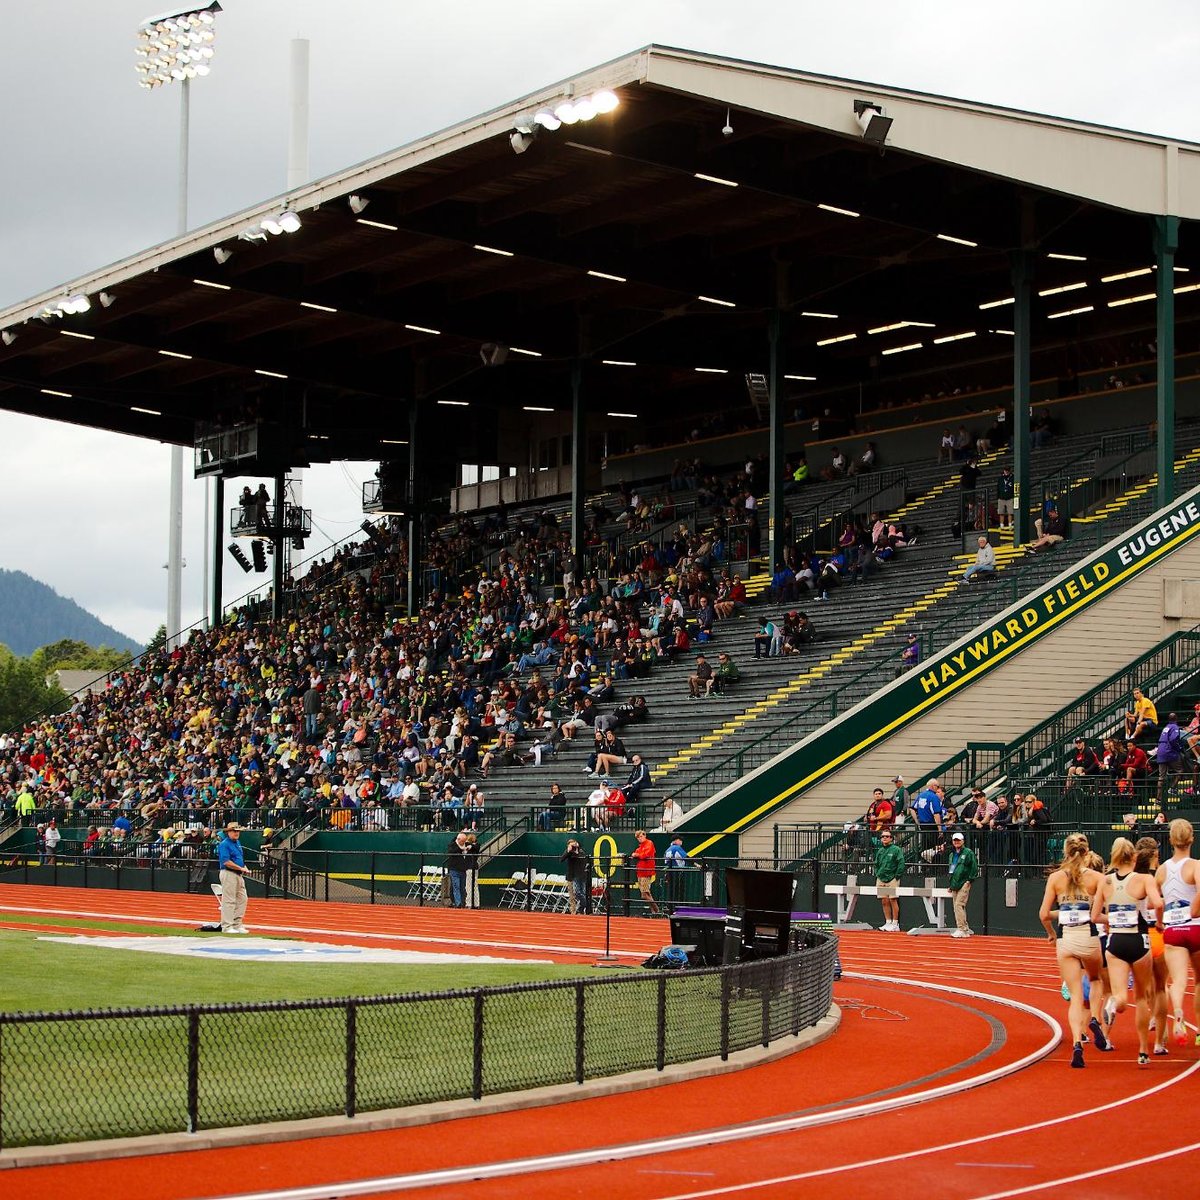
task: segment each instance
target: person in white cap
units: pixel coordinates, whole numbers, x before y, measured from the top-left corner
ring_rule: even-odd
[[[967,905],[972,883],[979,875],[978,861],[973,851],[966,847],[963,832],[955,831],[951,837],[950,870],[949,888],[955,894],[953,903],[956,925],[952,937],[965,938],[974,935],[967,920]]]

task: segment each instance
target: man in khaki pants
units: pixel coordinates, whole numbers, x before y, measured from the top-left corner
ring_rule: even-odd
[[[953,902],[956,924],[956,928],[952,936],[958,938],[971,937],[973,933],[967,920],[967,907],[972,881],[979,876],[978,862],[973,851],[965,847],[964,834],[955,830],[951,839],[950,867],[951,871],[949,887],[954,894]]]
[[[248,932],[243,923],[247,904],[245,877],[248,872],[245,866],[240,840],[240,825],[235,821],[229,821],[225,828],[225,835],[218,846],[218,861],[222,891],[221,900],[221,931],[228,934],[244,934]]]

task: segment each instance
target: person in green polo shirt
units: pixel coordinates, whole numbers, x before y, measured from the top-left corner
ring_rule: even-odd
[[[979,877],[979,868],[977,859],[973,851],[965,846],[964,834],[957,831],[952,834],[951,844],[949,889],[954,893],[954,912],[957,927],[951,936],[958,938],[970,937],[974,934],[968,923],[966,910],[972,881]]]
[[[885,920],[880,931],[891,932],[900,932],[898,905],[896,890],[905,868],[904,850],[894,842],[892,828],[886,827],[880,831],[880,844],[875,853],[875,871],[878,890]]]

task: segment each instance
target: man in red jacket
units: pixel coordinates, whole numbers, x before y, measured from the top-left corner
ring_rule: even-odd
[[[631,856],[636,865],[636,876],[640,894],[649,907],[652,915],[658,915],[660,910],[658,905],[651,893],[651,885],[655,878],[656,852],[654,844],[648,837],[644,830],[636,830],[635,835],[638,844]]]

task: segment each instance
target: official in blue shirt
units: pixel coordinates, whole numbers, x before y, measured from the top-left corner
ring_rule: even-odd
[[[248,899],[245,880],[247,872],[240,840],[241,826],[235,821],[229,821],[225,828],[225,834],[219,843],[217,852],[221,889],[221,931],[228,934],[244,934],[248,932],[244,925],[244,918]]]
[[[939,838],[944,816],[944,791],[938,780],[929,780],[912,803],[912,810],[921,832],[921,840],[927,849],[932,849]]]

